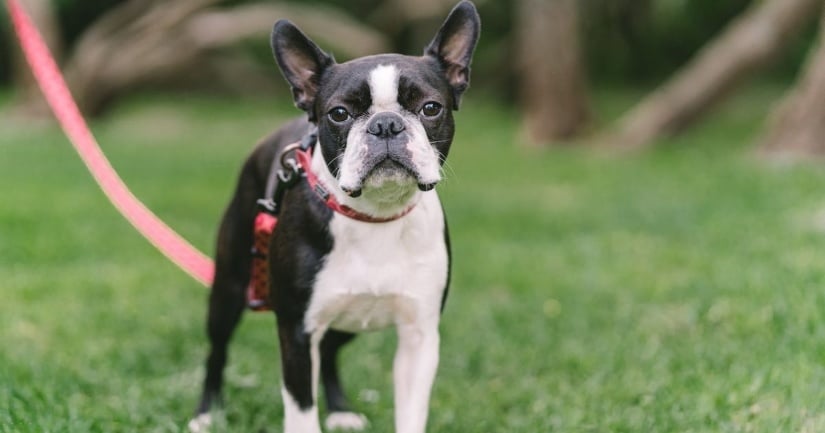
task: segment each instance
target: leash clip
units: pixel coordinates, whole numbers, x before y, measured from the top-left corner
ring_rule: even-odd
[[[302,168],[298,161],[293,157],[289,157],[289,154],[300,149],[300,143],[294,143],[284,148],[279,157],[280,167],[275,174],[277,180],[274,184],[274,190],[271,195],[266,193],[267,197],[257,200],[258,208],[262,211],[272,215],[277,215],[280,209],[280,205],[283,199],[285,192],[296,184],[300,178]]]
[[[278,205],[274,199],[270,198],[263,198],[256,201],[257,206],[260,211],[267,213],[271,215],[277,215],[278,211]]]
[[[284,158],[285,154],[291,149],[287,149],[282,155],[281,160],[282,167],[279,169],[277,174],[279,181],[278,187],[284,186],[289,187],[293,186],[297,181],[302,168],[295,158]]]

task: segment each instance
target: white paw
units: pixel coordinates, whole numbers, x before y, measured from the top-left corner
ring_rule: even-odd
[[[328,430],[342,430],[359,431],[365,429],[368,424],[367,418],[362,414],[351,412],[332,412],[326,417],[325,426]]]
[[[207,433],[213,423],[212,415],[208,413],[203,413],[190,420],[187,425],[189,433]]]

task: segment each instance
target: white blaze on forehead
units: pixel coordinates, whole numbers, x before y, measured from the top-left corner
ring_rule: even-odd
[[[398,111],[398,83],[399,79],[398,70],[394,65],[379,65],[370,72],[369,83],[371,94],[373,109],[375,112],[386,111]]]

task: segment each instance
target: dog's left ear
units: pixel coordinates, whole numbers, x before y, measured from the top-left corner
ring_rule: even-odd
[[[468,0],[464,0],[455,6],[432,41],[425,50],[425,55],[436,58],[440,63],[453,92],[453,109],[458,110],[460,98],[469,85],[470,75],[470,65],[480,32],[480,18],[474,4]]]
[[[271,36],[271,46],[276,60],[282,72],[292,89],[295,105],[308,113],[310,121],[315,121],[314,104],[316,95],[320,85],[321,76],[325,69],[335,63],[333,57],[322,50],[293,24],[285,20],[280,20],[274,26]]]

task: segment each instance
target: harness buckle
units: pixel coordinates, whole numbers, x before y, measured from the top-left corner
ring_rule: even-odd
[[[278,176],[279,183],[278,188],[282,185],[289,187],[293,186],[299,178],[299,174],[302,168],[295,158],[284,158],[285,152],[281,158],[282,168],[278,170],[277,176]]]
[[[316,184],[314,188],[315,192],[325,201],[329,198],[330,194],[322,185],[318,184]]]

